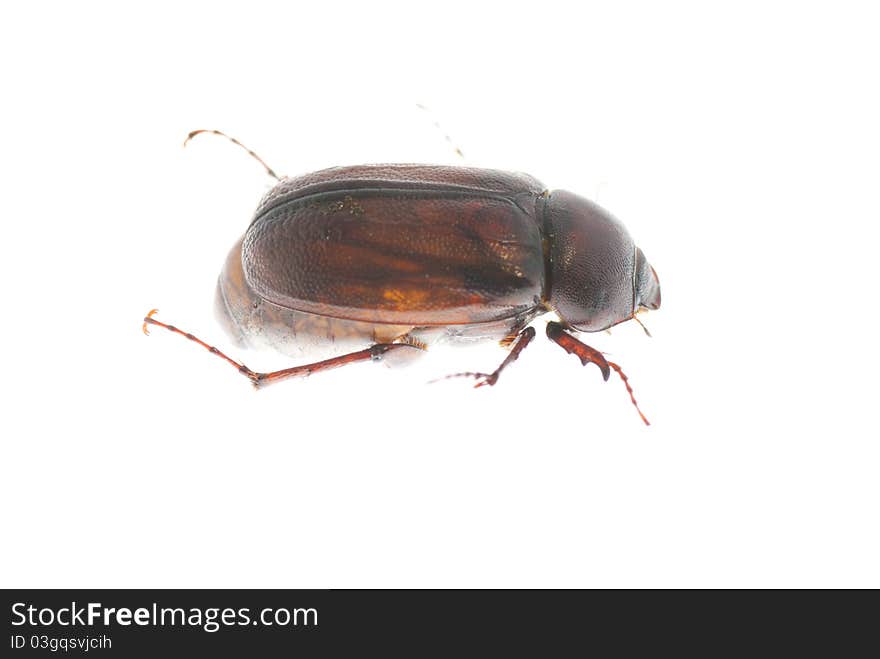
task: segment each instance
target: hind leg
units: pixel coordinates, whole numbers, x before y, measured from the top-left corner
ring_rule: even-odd
[[[148,325],[158,326],[180,335],[196,343],[227,362],[250,380],[254,386],[258,388],[267,384],[291,377],[307,376],[317,372],[363,361],[381,361],[387,353],[404,349],[416,350],[420,347],[405,342],[395,343],[378,343],[364,349],[317,362],[269,372],[256,372],[229,357],[218,349],[206,343],[192,334],[184,331],[175,326],[164,323],[153,318],[157,310],[153,309],[144,319],[143,332],[148,335]]]

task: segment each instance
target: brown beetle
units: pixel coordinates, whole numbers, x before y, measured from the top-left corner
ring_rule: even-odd
[[[284,178],[263,198],[244,236],[232,247],[218,281],[215,306],[223,324],[239,345],[276,348],[332,346],[335,351],[353,350],[322,361],[267,373],[255,372],[190,334],[154,319],[155,309],[144,318],[144,332],[150,323],[184,335],[232,364],[256,386],[364,360],[378,360],[392,350],[422,349],[440,340],[494,339],[511,348],[506,360],[492,373],[462,373],[479,379],[476,386],[494,385],[500,374],[536,336],[530,321],[547,312],[555,312],[561,321],[547,323],[547,336],[583,362],[597,364],[605,380],[616,369],[636,405],[631,389],[620,367],[572,336],[568,330],[595,332],[634,318],[640,310],[660,307],[660,287],[656,273],[619,221],[591,201],[565,191],[549,191],[532,176],[488,169],[408,164],[335,167],[293,178]]]

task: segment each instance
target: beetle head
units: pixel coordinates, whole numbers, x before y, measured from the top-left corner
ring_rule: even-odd
[[[560,189],[551,193],[547,199],[545,213],[550,242],[551,272],[550,304],[565,323],[578,330],[590,332],[599,331],[630,319],[642,308],[657,309],[660,305],[660,286],[656,273],[621,222],[593,202]]]
[[[634,298],[636,309],[642,308],[652,310],[659,309],[661,300],[660,285],[655,269],[650,265],[641,249],[636,246],[635,250],[634,287]]]

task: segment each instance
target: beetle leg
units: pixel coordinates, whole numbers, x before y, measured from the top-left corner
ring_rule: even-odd
[[[265,161],[261,158],[253,151],[236,139],[218,130],[202,129],[190,131],[183,144],[184,148],[196,135],[208,133],[224,137],[244,150],[264,167],[268,175],[279,181],[282,179],[275,173],[273,169],[268,166]]]
[[[618,364],[608,361],[609,365],[617,372],[622,381],[623,381],[629,395],[632,403],[636,409],[640,417],[646,425],[651,425],[650,423],[640,409],[636,400],[632,389],[629,384],[628,379]]]
[[[253,371],[245,365],[234,360],[216,348],[206,343],[192,334],[175,327],[152,318],[158,310],[152,309],[143,320],[143,332],[148,335],[148,325],[155,325],[181,335],[203,347],[227,362],[248,378],[256,388],[290,377],[307,376],[313,373],[367,360],[380,361],[386,353],[401,348],[419,348],[409,343],[379,343],[365,349],[313,363],[265,373]]]
[[[611,369],[615,370],[623,382],[632,402],[640,417],[647,426],[651,424],[640,409],[635,398],[627,377],[619,365],[606,359],[600,352],[585,344],[569,334],[561,324],[556,322],[549,322],[547,326],[547,336],[570,354],[575,354],[581,361],[583,365],[590,363],[596,364],[602,372],[604,380],[608,380]]]
[[[474,377],[479,381],[473,386],[477,388],[488,385],[493,386],[497,381],[500,374],[505,368],[519,357],[519,355],[525,348],[535,338],[535,329],[532,327],[527,327],[519,334],[508,355],[497,369],[493,373],[470,372],[465,372],[453,374],[439,379],[446,379],[458,377]]]
[[[570,354],[575,354],[581,361],[583,365],[590,363],[596,364],[601,371],[605,382],[610,378],[610,368],[609,364],[603,355],[598,351],[575,338],[566,332],[564,328],[560,323],[554,322],[549,322],[546,330],[547,336]]]

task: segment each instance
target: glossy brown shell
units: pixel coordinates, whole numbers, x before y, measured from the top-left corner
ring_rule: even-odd
[[[419,165],[370,165],[333,168],[282,181],[264,198],[244,238],[241,251],[244,277],[255,295],[284,308],[341,319],[425,327],[484,323],[528,315],[542,303],[546,279],[539,206],[544,187],[532,177],[493,170]]]

